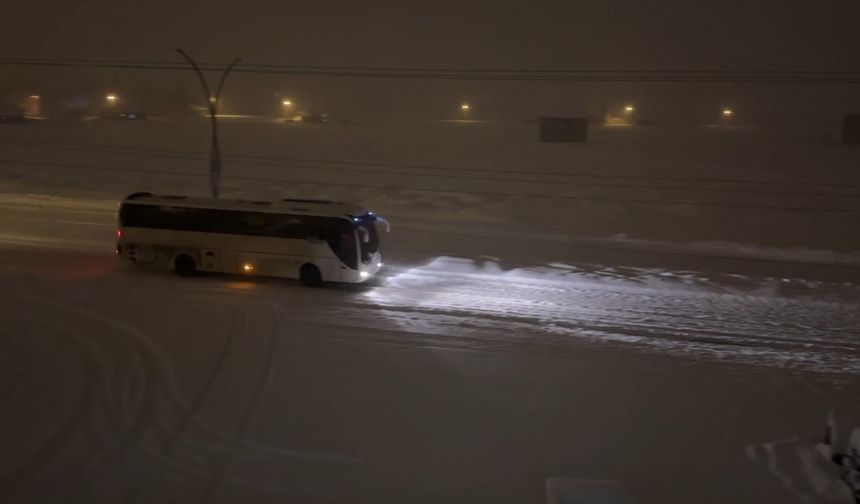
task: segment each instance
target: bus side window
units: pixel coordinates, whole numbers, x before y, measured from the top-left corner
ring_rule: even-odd
[[[244,212],[240,215],[242,216],[241,223],[241,227],[249,231],[253,232],[253,234],[258,234],[263,231],[264,225],[264,220],[262,215],[257,213],[248,212]]]
[[[285,238],[298,239],[308,239],[306,226],[303,218],[292,215],[284,215],[282,216],[278,216],[279,223],[279,229],[278,236]]]
[[[280,237],[284,236],[285,224],[285,220],[283,216],[276,214],[269,214],[259,213],[260,216],[263,222],[259,233],[264,236],[275,237]]]

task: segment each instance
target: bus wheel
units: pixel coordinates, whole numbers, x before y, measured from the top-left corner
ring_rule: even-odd
[[[323,285],[322,276],[320,271],[314,264],[305,264],[300,269],[299,278],[302,285],[310,287],[317,287]]]
[[[174,269],[177,274],[184,276],[188,276],[193,275],[196,271],[196,266],[195,262],[193,258],[187,254],[180,254],[175,258],[174,263]]]

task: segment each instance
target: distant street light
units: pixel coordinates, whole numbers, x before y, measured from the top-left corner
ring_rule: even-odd
[[[469,104],[467,103],[462,103],[460,106],[461,111],[465,113],[465,112],[469,112],[471,108]]]
[[[286,99],[282,101],[282,104],[284,107],[288,107],[292,106],[292,101],[288,99]]]
[[[625,105],[624,111],[627,113],[631,113],[635,111],[635,107],[632,105],[627,105],[626,107]]]
[[[38,95],[30,95],[29,98],[33,100],[39,100],[40,98],[40,96]]]
[[[728,118],[732,116],[734,112],[733,111],[731,108],[725,108],[723,109],[722,110],[722,115],[724,118]]]
[[[217,100],[217,98],[213,96],[211,96],[209,97],[209,101],[211,104],[215,104]]]
[[[112,105],[116,103],[118,99],[117,95],[113,94],[108,94],[105,96],[105,100],[109,103],[108,104]]]

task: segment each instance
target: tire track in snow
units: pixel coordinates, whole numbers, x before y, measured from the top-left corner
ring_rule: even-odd
[[[273,311],[272,316],[272,326],[269,332],[267,342],[261,354],[264,360],[264,365],[251,395],[248,406],[240,420],[234,437],[241,442],[246,438],[256,418],[259,408],[272,380],[274,367],[274,357],[278,341],[277,327],[277,316]],[[231,450],[219,463],[205,491],[204,501],[208,503],[213,501],[222,492],[230,466],[235,456],[235,450]]]
[[[574,330],[578,329],[601,332],[625,334],[668,339],[686,339],[691,342],[698,341],[722,342],[727,345],[744,346],[768,345],[788,348],[815,344],[820,349],[836,351],[855,351],[856,334],[835,329],[821,330],[776,324],[766,321],[758,322],[746,320],[702,316],[682,306],[673,313],[652,304],[646,308],[626,307],[622,310],[545,303],[522,311],[510,309],[501,314],[496,308],[467,307],[452,301],[449,307],[434,307],[430,302],[428,307],[405,306],[401,304],[378,304],[388,313],[439,315],[467,318],[481,315],[484,320],[510,321],[539,326]],[[803,338],[773,334],[774,329],[793,330],[803,329]],[[482,296],[483,305],[490,305],[497,298]],[[829,336],[826,340],[809,338],[810,333]],[[727,330],[721,330],[720,326],[730,325]],[[479,297],[471,295],[469,301],[473,301]],[[746,334],[757,334],[747,338]]]
[[[38,478],[55,460],[72,440],[74,436],[80,433],[85,422],[87,409],[84,405],[89,404],[93,401],[92,394],[92,375],[91,370],[80,346],[76,344],[71,344],[80,361],[84,374],[82,392],[76,404],[81,405],[73,411],[27,460],[21,462],[8,474],[3,476],[2,480],[3,494],[10,498],[18,495]],[[65,332],[75,338],[79,336],[62,328],[60,332]],[[32,323],[38,323],[42,320],[30,318]],[[57,337],[62,342],[66,341]]]
[[[641,351],[831,373],[860,374],[860,316],[847,300],[855,287],[838,285],[832,296],[823,299],[767,293],[726,292],[709,288],[664,288],[646,283],[637,286],[570,279],[521,278],[517,275],[459,274],[419,271],[417,279],[387,281],[376,286],[329,291],[338,307],[335,325],[419,333],[422,339],[429,333],[459,341],[452,346],[459,348],[467,335],[483,338],[488,349],[506,339],[505,346],[521,343],[526,348],[583,344],[620,346]],[[309,300],[299,296],[289,305],[297,311],[291,318],[308,323],[331,318],[330,308],[316,306],[317,296]],[[440,343],[437,338],[431,338],[433,346]]]
[[[209,398],[216,381],[221,374],[227,357],[232,349],[236,335],[245,324],[246,316],[245,312],[238,310],[235,306],[227,305],[227,309],[231,312],[230,327],[218,354],[199,391],[187,410],[183,412],[178,426],[169,438],[165,440],[160,450],[163,456],[170,458],[180,439],[195,421],[203,406]],[[127,503],[134,503],[139,502],[143,494],[148,493],[152,484],[136,487],[122,500]]]
[[[191,420],[191,426],[213,438],[224,443],[225,450],[236,448],[242,449],[246,451],[280,457],[302,459],[309,461],[328,463],[341,463],[350,464],[361,463],[361,460],[348,456],[343,455],[308,452],[274,447],[267,445],[262,445],[249,440],[238,442],[229,435],[218,430],[210,427],[198,420],[193,416],[188,416]],[[189,294],[186,290],[181,293],[184,301],[201,302],[201,298],[224,297],[228,309],[235,310],[235,299],[231,296],[232,292],[219,289],[206,289],[202,290],[196,288]],[[140,306],[156,311],[162,308],[161,304],[152,304],[153,300],[145,291]],[[244,306],[239,312],[242,316],[243,320],[247,318],[247,312]],[[183,408],[181,413],[186,416],[189,408]]]
[[[626,335],[636,338],[639,345],[659,347],[668,345],[675,351],[685,347],[690,352],[732,357],[731,347],[739,347],[734,357],[750,360],[751,352],[767,357],[771,364],[792,360],[792,356],[817,366],[823,365],[835,370],[858,372],[860,368],[851,365],[851,354],[860,355],[860,320],[845,302],[814,301],[804,298],[768,297],[673,289],[595,283],[575,278],[564,280],[537,278],[523,278],[519,275],[439,272],[416,267],[417,272],[407,271],[405,280],[398,274],[365,297],[385,310],[394,310],[393,319],[408,317],[413,312],[433,317],[481,318],[478,326],[490,327],[492,323],[507,319],[525,326],[531,323],[538,332],[553,328],[561,330],[588,331],[592,337]]]
[[[180,394],[167,356],[143,333],[119,320],[73,304],[48,300],[43,297],[23,296],[0,293],[5,298],[22,302],[25,306],[58,309],[74,317],[82,317],[109,327],[125,338],[124,343],[131,343],[131,348],[140,356],[147,374],[154,385],[146,401],[149,405],[150,423],[138,422],[139,427],[161,427],[160,436],[172,436],[180,443],[193,450],[203,449],[207,457],[219,457],[240,450],[280,457],[340,463],[355,463],[356,459],[344,456],[310,453],[284,449],[237,440],[228,435],[210,427],[191,416],[193,426],[220,443],[219,445],[202,445],[197,441],[188,440],[176,435],[169,420],[161,418],[165,404],[186,415],[189,411]],[[107,443],[100,433],[86,425],[81,426],[78,430],[88,435],[99,452],[115,462],[125,465],[129,471],[151,474],[153,470],[147,470],[146,464],[154,464],[171,469],[170,473],[164,474],[160,469],[161,479],[174,479],[178,475],[201,480],[211,480],[214,474],[205,466],[201,468],[191,467],[156,453],[148,451],[126,435],[120,425],[115,422],[110,425],[115,443]],[[226,484],[288,497],[295,492],[261,482],[254,482],[226,475],[224,479]],[[101,379],[95,381],[102,384],[102,402],[113,402],[114,395],[107,385],[108,367],[102,362],[89,369],[96,371]],[[146,458],[146,463],[126,461],[122,455],[130,448]],[[82,408],[83,421],[98,414],[92,407],[88,410]],[[108,405],[103,409],[110,412],[114,406]],[[96,400],[90,400],[91,405],[96,405]],[[71,326],[75,325],[72,321],[66,320]],[[86,345],[94,345],[93,340]]]
[[[38,315],[23,315],[19,313],[19,316],[30,319],[32,323],[42,325],[51,329],[55,334],[64,334],[70,337],[84,357],[86,375],[90,385],[86,398],[76,410],[81,419],[77,429],[68,433],[69,439],[55,439],[53,445],[60,447],[53,451],[59,452],[60,448],[68,444],[70,438],[79,435],[85,435],[96,449],[96,458],[89,463],[96,464],[100,455],[129,472],[140,472],[145,470],[141,463],[128,460],[126,456],[129,449],[133,448],[150,462],[170,467],[174,474],[203,478],[205,474],[148,451],[123,429],[116,410],[116,405],[112,404],[108,377],[109,366],[94,338],[86,336],[79,331],[42,320]],[[98,421],[103,424],[101,430],[94,427]]]
[[[40,316],[23,314],[19,312],[18,316],[29,319],[32,324],[45,326],[53,331],[53,335],[65,334],[68,339],[62,341],[71,341],[82,357],[87,386],[74,416],[75,422],[69,421],[36,451],[40,455],[20,466],[13,482],[20,482],[25,485],[15,488],[20,491],[37,480],[75,437],[84,437],[89,440],[96,452],[96,457],[88,462],[95,465],[101,455],[128,472],[138,472],[143,470],[140,464],[129,461],[123,455],[130,442],[118,419],[115,406],[111,404],[110,392],[106,378],[108,366],[94,340],[81,332],[43,320]],[[153,462],[168,465],[178,474],[195,476],[194,471],[147,452],[140,446],[135,446],[141,454],[146,455]],[[104,424],[102,429],[98,429],[94,426],[100,421]]]

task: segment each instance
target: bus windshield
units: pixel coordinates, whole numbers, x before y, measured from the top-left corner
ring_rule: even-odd
[[[379,236],[375,225],[376,217],[370,213],[353,219],[355,220],[359,236],[360,252],[362,263],[369,263],[372,255],[379,251]]]

